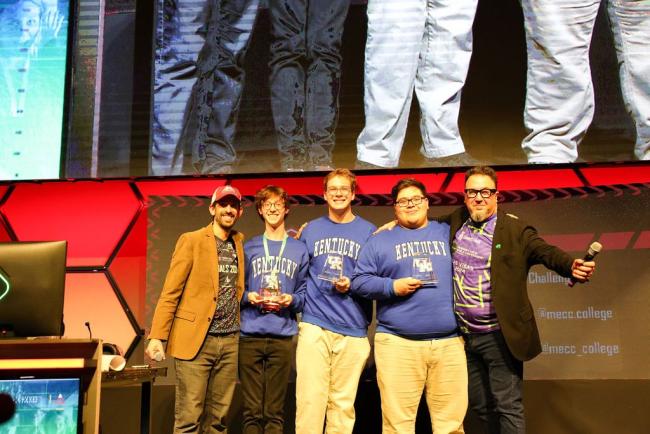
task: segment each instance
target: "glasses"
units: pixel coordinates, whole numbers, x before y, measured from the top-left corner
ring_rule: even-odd
[[[281,210],[285,208],[285,206],[284,202],[264,202],[263,207],[266,210],[270,210],[273,208],[275,208],[277,210]]]
[[[413,206],[418,206],[423,203],[424,200],[426,200],[426,197],[420,196],[413,196],[415,197],[407,198],[403,198],[399,199],[395,202],[399,207],[403,208],[408,207],[410,202]]]
[[[330,194],[334,194],[349,195],[351,192],[351,188],[346,186],[342,186],[344,187],[328,187],[327,189],[327,193]]]
[[[474,189],[465,189],[465,193],[467,197],[471,198],[475,198],[479,193],[481,197],[485,199],[489,198],[496,193],[497,189],[491,189],[485,188],[480,190]]]

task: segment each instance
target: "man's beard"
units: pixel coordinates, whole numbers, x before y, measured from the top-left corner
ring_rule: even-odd
[[[226,231],[232,229],[236,221],[236,216],[229,215],[231,216],[228,216],[232,218],[231,223],[226,223],[223,218],[225,216],[221,215],[214,219],[215,224],[216,224]]]
[[[475,222],[480,223],[484,221],[488,218],[487,212],[486,210],[478,211],[477,211],[473,210],[475,211],[470,211],[470,215],[471,219]]]

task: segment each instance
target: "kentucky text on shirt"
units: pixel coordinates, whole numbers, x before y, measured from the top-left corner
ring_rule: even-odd
[[[400,260],[404,258],[425,254],[443,256],[447,256],[447,250],[445,246],[446,243],[442,241],[412,241],[395,245],[396,260]]]
[[[360,244],[348,239],[342,238],[327,238],[315,242],[313,256],[315,257],[323,254],[336,253],[350,257],[357,260],[361,246]]]
[[[298,264],[290,259],[282,257],[278,263],[278,256],[269,256],[267,261],[267,257],[259,257],[253,260],[251,264],[253,271],[253,277],[257,277],[262,274],[271,273],[274,269],[292,279],[294,278],[294,275],[297,268]]]

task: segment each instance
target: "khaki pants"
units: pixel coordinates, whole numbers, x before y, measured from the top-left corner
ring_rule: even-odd
[[[431,419],[432,429],[436,434],[463,433],[462,423],[466,413],[468,401],[468,379],[463,339],[459,337],[431,340],[412,340],[386,333],[376,333],[375,338],[375,360],[377,368],[377,376],[381,397],[383,434],[393,433],[406,434],[415,432],[415,422],[418,406],[424,389],[426,392],[426,399]]]
[[[297,375],[296,384],[296,433],[305,434],[322,434],[325,417],[327,421],[325,434],[339,434],[352,433],[355,420],[354,404],[360,376],[370,352],[370,346],[367,338],[346,336],[323,329],[318,326],[304,322],[299,324],[299,335],[296,356]]]

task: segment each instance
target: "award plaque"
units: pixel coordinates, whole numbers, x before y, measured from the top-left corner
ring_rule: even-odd
[[[331,282],[335,282],[341,279],[343,275],[343,255],[330,253],[327,257],[322,270],[318,277],[320,279],[325,280]]]
[[[282,294],[281,291],[281,285],[276,273],[271,273],[262,275],[262,284],[259,293],[261,300],[261,308],[263,312],[275,312],[279,311],[281,307],[279,303]]]
[[[419,255],[413,256],[412,261],[412,277],[419,280],[424,284],[430,284],[434,285],[438,283],[438,279],[433,267],[433,263],[429,255],[423,254]]]

